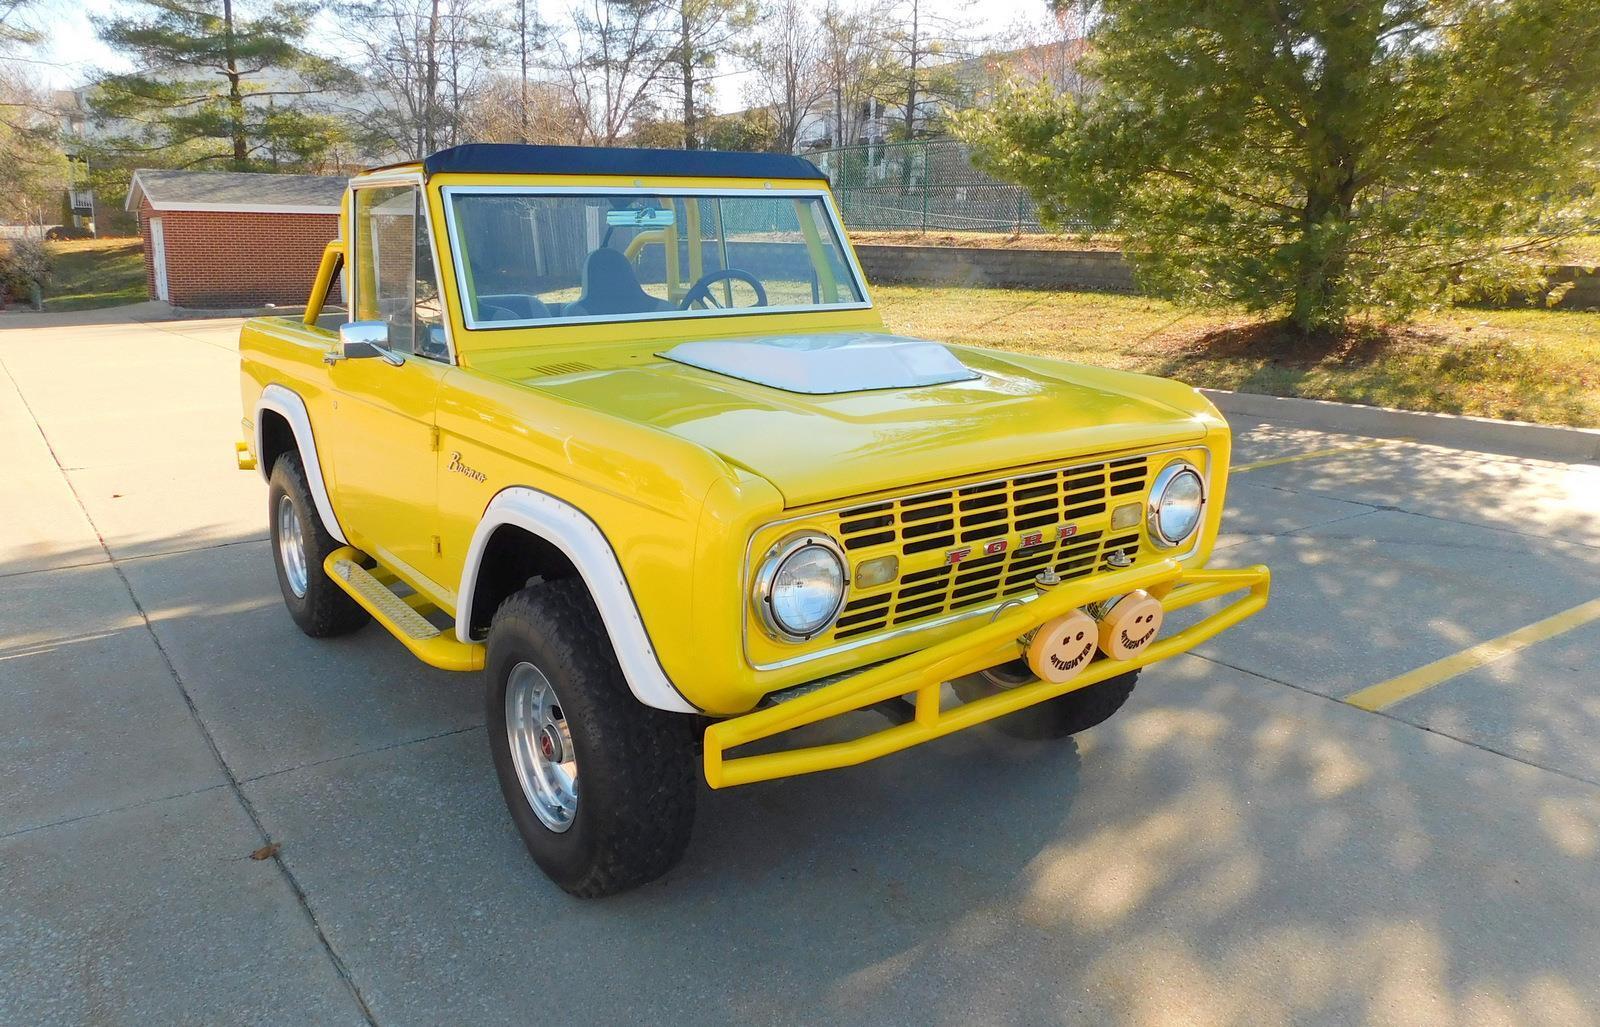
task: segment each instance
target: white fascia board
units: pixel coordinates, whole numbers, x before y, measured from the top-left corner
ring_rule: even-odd
[[[132,176],[125,200],[124,209],[127,211],[136,211],[137,208],[134,202],[134,198],[136,191],[142,192],[143,188],[137,172]]]
[[[255,204],[225,204],[160,202],[150,199],[152,210],[163,212],[265,213],[288,214],[309,214],[337,216],[340,212],[340,205],[320,206]]]

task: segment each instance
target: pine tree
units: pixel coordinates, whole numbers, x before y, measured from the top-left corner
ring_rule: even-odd
[[[676,87],[681,101],[683,142],[684,149],[698,149],[701,143],[700,123],[706,98],[706,79],[713,73],[719,58],[742,50],[742,40],[756,21],[757,11],[754,0],[664,0],[671,41],[668,60],[677,73]]]
[[[97,31],[107,45],[134,58],[138,71],[103,78],[92,93],[90,107],[100,120],[134,126],[116,140],[116,148],[148,161],[187,167],[291,170],[316,165],[340,129],[337,120],[310,109],[309,100],[345,80],[344,70],[303,48],[315,7],[301,3],[272,3],[242,14],[232,0],[142,0],[138,14],[96,20]]]

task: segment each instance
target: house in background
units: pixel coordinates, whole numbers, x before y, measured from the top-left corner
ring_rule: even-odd
[[[939,133],[938,125],[958,110],[985,106],[993,101],[1002,83],[1009,80],[1024,84],[1048,82],[1054,90],[1081,97],[1093,94],[1096,83],[1082,71],[1081,62],[1088,50],[1087,39],[1063,36],[1030,46],[927,65],[927,86],[918,99],[913,132],[918,137]],[[831,149],[841,145],[879,147],[895,135],[904,135],[904,109],[891,101],[874,97],[849,110],[837,111],[827,102],[801,120],[796,142],[797,152]]]
[[[884,142],[888,135],[887,115],[881,102],[875,99],[867,99],[855,108],[839,112],[826,104],[802,118],[796,136],[796,151],[803,153],[810,150],[827,149],[840,145],[839,140],[848,140],[847,145],[876,146]]]
[[[985,107],[994,101],[1001,85],[1008,80],[1026,86],[1046,81],[1055,92],[1086,98],[1097,91],[1097,84],[1082,69],[1082,60],[1090,48],[1087,39],[1064,37],[1012,50],[982,55],[941,66],[941,71],[957,83],[970,106]]]
[[[92,231],[98,235],[106,234],[108,229],[125,231],[129,226],[114,203],[108,205],[87,185],[88,163],[82,152],[85,143],[107,138],[108,130],[93,121],[86,105],[87,86],[75,89],[57,90],[51,94],[51,109],[57,123],[62,150],[67,159],[69,176],[66,201],[71,226]]]
[[[338,236],[338,216],[347,179],[339,177],[229,172],[138,170],[130,184],[124,207],[136,214],[143,241],[148,295],[182,308],[250,308],[269,305],[301,305],[309,294],[325,245]]]

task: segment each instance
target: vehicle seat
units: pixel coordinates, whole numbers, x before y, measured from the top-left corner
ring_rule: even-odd
[[[670,303],[650,295],[641,287],[627,258],[617,250],[602,248],[589,253],[583,270],[582,291],[578,299],[566,305],[561,313],[567,317],[639,313],[675,309]]]
[[[479,296],[477,300],[477,319],[483,322],[543,319],[552,316],[550,308],[537,297],[525,294],[491,294]]]

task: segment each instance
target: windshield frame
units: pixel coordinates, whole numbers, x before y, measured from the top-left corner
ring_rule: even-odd
[[[463,325],[468,332],[489,332],[508,329],[558,328],[610,323],[627,323],[784,314],[825,314],[843,311],[872,309],[873,304],[864,275],[848,239],[828,188],[704,187],[617,185],[599,184],[582,186],[461,184],[445,185],[439,189],[450,247],[450,257]],[[820,200],[827,215],[827,223],[842,254],[856,293],[863,298],[859,301],[823,304],[659,311],[573,317],[485,321],[478,320],[469,301],[468,280],[463,263],[464,254],[454,209],[454,197],[492,194],[625,196],[688,197],[714,196],[733,199],[746,195],[752,198],[788,197]]]

